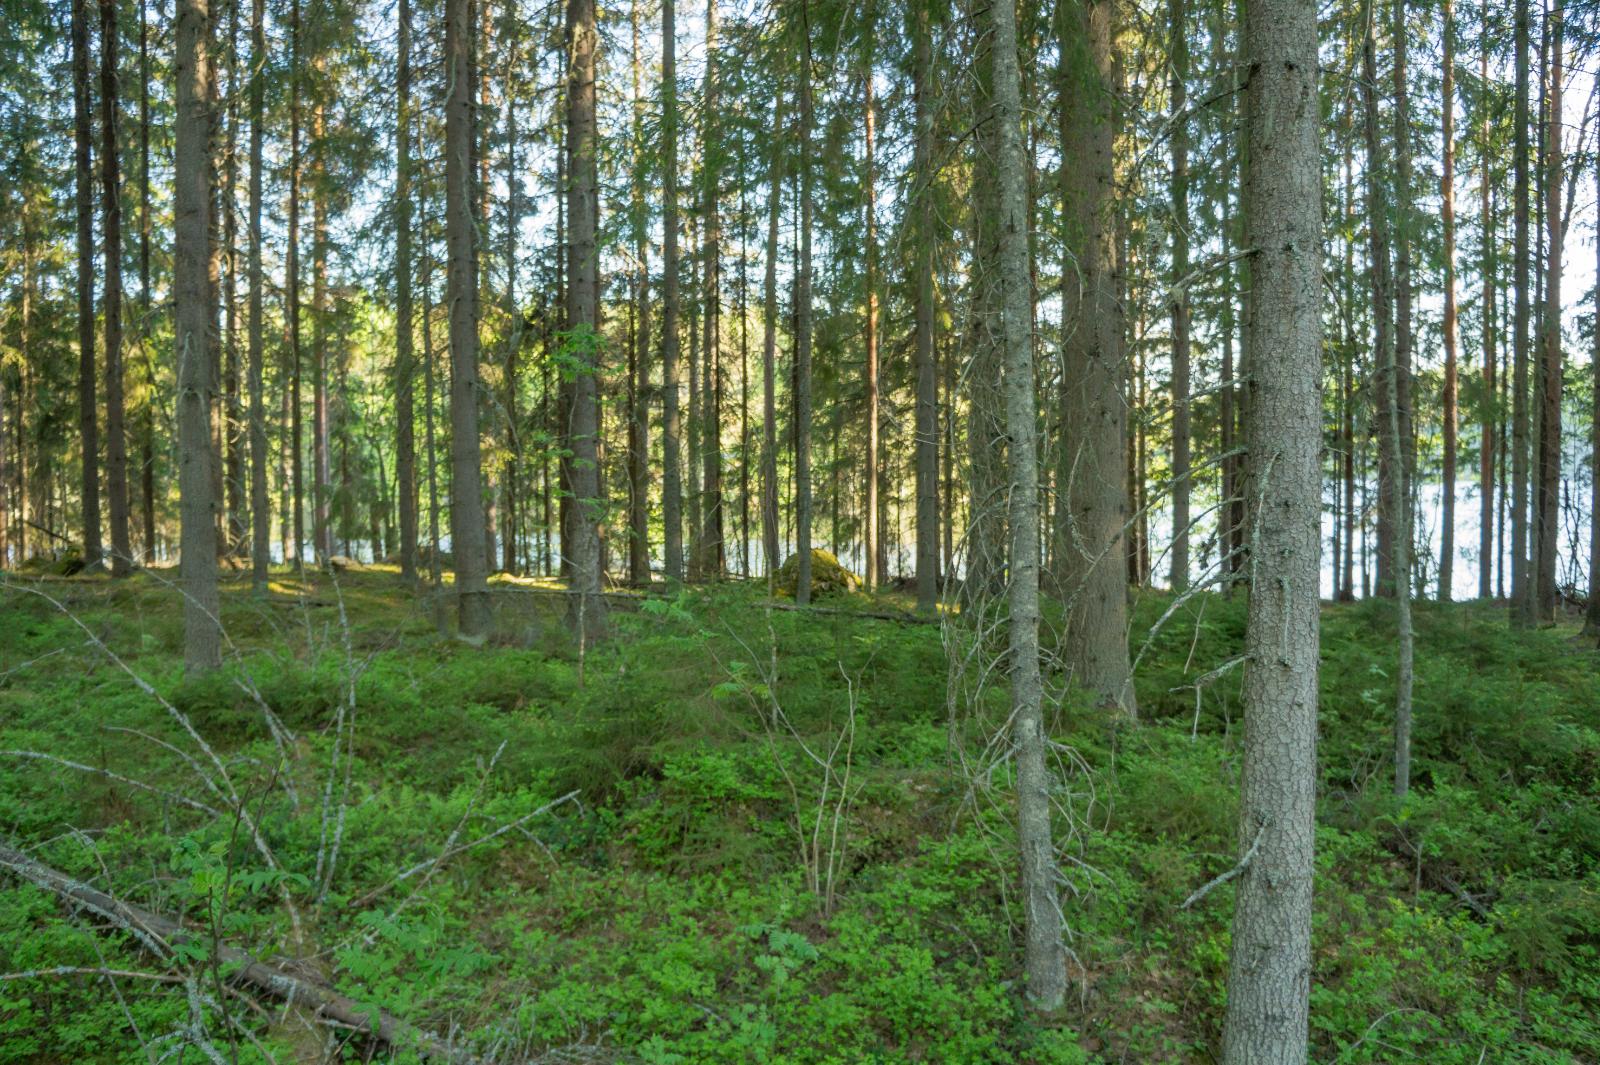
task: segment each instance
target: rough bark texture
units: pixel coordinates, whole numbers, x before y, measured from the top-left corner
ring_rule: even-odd
[[[1056,480],[1065,503],[1057,517],[1054,579],[1059,593],[1069,604],[1065,654],[1075,683],[1100,702],[1136,713],[1128,653],[1128,573],[1125,555],[1130,514],[1125,387],[1127,370],[1115,216],[1114,155],[1118,108],[1112,94],[1114,3],[1110,0],[1084,0],[1063,6],[1062,63],[1059,75],[1063,143],[1078,161],[1064,173],[1070,245],[1077,254],[1077,268],[1066,284],[1067,316],[1061,396],[1062,443]]]
[[[1190,470],[1190,309],[1183,283],[1189,271],[1188,152],[1188,124],[1180,120],[1171,133],[1172,266],[1171,345],[1172,433],[1171,490],[1173,533],[1170,560],[1170,585],[1176,592],[1187,589],[1189,578]],[[1187,106],[1186,80],[1189,66],[1188,38],[1184,0],[1169,0],[1168,12],[1170,41],[1170,110],[1179,115]]]
[[[702,303],[703,331],[700,398],[701,522],[698,531],[698,573],[702,579],[718,579],[725,573],[725,504],[722,487],[721,396],[721,224],[719,204],[720,155],[723,150],[718,133],[717,1],[709,0],[706,7],[705,62],[701,132],[702,150],[701,168],[702,192],[700,219],[703,229]]]
[[[812,488],[811,484],[812,354],[812,231],[814,208],[812,200],[812,175],[815,162],[811,152],[813,116],[811,54],[811,36],[808,0],[801,0],[801,25],[802,41],[799,81],[800,248],[795,295],[796,330],[794,364],[795,483],[796,575],[796,603],[803,606],[810,601],[812,573]]]
[[[100,67],[102,134],[101,170],[105,268],[103,305],[104,321],[106,397],[106,479],[111,541],[111,569],[113,576],[125,576],[131,569],[131,556],[122,346],[122,225],[120,160],[118,138],[120,122],[118,75],[119,36],[117,0],[100,0]]]
[[[1442,9],[1443,62],[1441,92],[1441,128],[1442,150],[1441,191],[1441,218],[1443,230],[1444,286],[1443,337],[1445,360],[1442,402],[1443,432],[1441,541],[1438,583],[1438,599],[1448,601],[1452,598],[1455,546],[1455,501],[1457,470],[1456,454],[1458,443],[1458,324],[1455,259],[1456,227],[1455,223],[1454,62],[1454,9],[1452,0],[1443,0]]]
[[[250,489],[252,586],[257,593],[267,592],[270,542],[270,516],[267,469],[268,455],[263,373],[264,368],[262,234],[265,91],[264,70],[268,61],[265,27],[265,0],[253,0],[251,18],[251,51],[250,106],[251,122],[248,201],[248,367],[250,459]]]
[[[777,275],[778,242],[782,199],[784,153],[782,148],[784,136],[772,137],[763,295],[763,413],[761,463],[761,508],[765,573],[770,581],[782,564],[778,508],[776,389]],[[775,129],[783,130],[783,99],[781,92],[776,105]]]
[[[1529,244],[1529,0],[1517,0],[1515,19],[1515,83],[1513,168],[1514,172],[1514,256],[1512,286],[1514,294],[1513,331],[1511,480],[1511,623],[1517,626],[1531,625],[1533,618],[1533,599],[1528,550],[1529,446],[1528,374],[1530,301],[1529,296],[1530,265]]]
[[[485,521],[482,497],[478,416],[478,341],[476,311],[477,266],[473,226],[473,110],[470,71],[471,38],[468,0],[447,0],[445,55],[450,89],[446,104],[446,174],[449,329],[451,360],[451,546],[454,557],[460,633],[471,641],[487,636],[492,620],[486,577],[487,567]]]
[[[635,304],[636,312],[634,343],[630,351],[628,426],[629,504],[629,577],[635,585],[650,583],[649,504],[649,357],[651,333],[649,266],[650,241],[645,182],[647,149],[645,129],[646,107],[642,82],[642,44],[639,0],[633,0],[630,9],[632,36],[632,146],[633,172],[631,190],[632,233],[636,260]]]
[[[412,584],[417,580],[419,521],[416,469],[414,399],[415,386],[414,319],[412,284],[412,257],[411,68],[412,24],[410,0],[399,0],[397,54],[396,178],[395,200],[396,344],[395,367],[396,460],[400,531],[400,564],[403,579]]]
[[[1479,148],[1482,172],[1479,176],[1482,260],[1482,345],[1483,349],[1479,481],[1479,598],[1488,599],[1493,593],[1493,580],[1499,553],[1496,548],[1496,455],[1502,445],[1497,430],[1498,409],[1496,336],[1498,328],[1496,290],[1495,222],[1491,189],[1491,114],[1487,101],[1480,101],[1480,135]],[[1486,28],[1480,35],[1479,77],[1482,83],[1488,83],[1489,47]],[[1483,25],[1487,25],[1487,0],[1483,0]]]
[[[662,352],[663,374],[663,489],[664,561],[667,580],[681,583],[684,577],[681,448],[679,345],[679,227],[677,193],[677,136],[678,114],[676,81],[675,0],[662,0],[662,91],[663,193],[663,293]]]
[[[1413,292],[1411,246],[1413,238],[1411,126],[1409,106],[1407,0],[1392,0],[1391,30],[1394,142],[1392,191],[1389,200],[1393,212],[1392,339],[1394,380],[1392,394],[1399,426],[1401,446],[1386,460],[1380,455],[1380,484],[1394,478],[1409,522],[1413,470],[1415,466],[1411,410],[1412,316]],[[1396,562],[1400,515],[1380,505],[1378,527],[1378,579],[1375,591],[1381,596],[1394,595],[1402,582],[1409,586],[1412,574]],[[1387,432],[1381,421],[1388,416],[1380,412],[1379,435]]]
[[[1063,1007],[1066,991],[1065,955],[1051,824],[1050,774],[1047,769],[1039,658],[1039,513],[1028,242],[1029,216],[1026,192],[1026,163],[1022,142],[1016,16],[1011,2],[991,4],[997,207],[1000,332],[1004,366],[1005,420],[1010,471],[1009,662],[1013,736],[1017,760],[1018,827],[1025,922],[1025,964],[1028,998],[1035,1009],[1050,1014]]]
[[[218,667],[221,659],[220,603],[217,580],[217,496],[213,470],[220,458],[214,452],[211,418],[212,382],[209,335],[214,328],[213,290],[208,277],[210,216],[212,197],[209,151],[212,68],[208,0],[179,0],[176,12],[176,101],[174,175],[174,292],[180,511],[180,582],[183,592],[185,670],[193,675]]]
[[[927,4],[917,4],[914,13],[914,52],[913,61],[915,124],[913,207],[915,228],[915,372],[916,582],[918,610],[933,611],[937,602],[939,561],[937,368],[934,347],[934,307],[933,154],[932,45]]]
[[[568,306],[569,329],[574,338],[571,418],[567,434],[572,457],[572,588],[576,593],[569,605],[569,622],[583,640],[593,640],[605,634],[607,609],[602,594],[602,563],[598,521],[603,504],[600,491],[598,446],[600,428],[597,393],[601,337],[598,318],[599,268],[597,237],[599,205],[595,81],[598,38],[595,0],[568,0],[569,63],[567,88],[569,173],[568,208],[570,228]]]
[[[1247,447],[1251,577],[1246,643],[1249,660],[1244,681],[1245,728],[1238,848],[1248,859],[1237,883],[1222,1060],[1227,1065],[1301,1065],[1307,1058],[1315,802],[1320,528],[1321,368],[1321,193],[1316,5],[1309,0],[1255,0],[1247,5],[1242,29],[1243,61],[1248,78],[1244,105],[1246,146],[1243,205],[1254,289],[1245,331],[1245,360],[1252,369]]]
[[[100,507],[97,384],[98,373],[95,350],[93,188],[91,161],[92,117],[90,111],[89,52],[89,0],[71,0],[71,47],[73,68],[77,310],[79,427],[81,455],[81,533],[85,564],[92,568],[100,562],[102,551]]]
[[[1540,337],[1537,478],[1534,520],[1534,613],[1537,621],[1554,622],[1557,598],[1556,571],[1560,550],[1561,414],[1563,385],[1561,335],[1562,260],[1565,230],[1562,203],[1562,160],[1563,3],[1557,0],[1550,10],[1546,23],[1550,39],[1548,75],[1546,81],[1544,215],[1546,228],[1544,302]]]

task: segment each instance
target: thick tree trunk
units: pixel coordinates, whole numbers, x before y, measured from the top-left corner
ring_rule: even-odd
[[[101,168],[105,250],[105,270],[103,304],[105,343],[106,413],[106,477],[111,539],[111,570],[114,577],[128,574],[131,562],[122,345],[122,223],[119,143],[120,117],[118,74],[119,34],[117,0],[100,0],[100,67],[102,134]]]
[[[937,603],[939,563],[937,368],[934,347],[934,275],[933,151],[932,50],[930,16],[926,4],[917,4],[914,11],[913,78],[915,137],[911,207],[915,228],[915,370],[916,582],[918,611],[931,612]]]
[[[1127,370],[1115,216],[1114,151],[1119,112],[1113,93],[1114,0],[1086,0],[1080,5],[1063,5],[1063,56],[1059,73],[1063,145],[1080,162],[1066,170],[1069,239],[1077,254],[1077,275],[1068,285],[1068,319],[1060,400],[1063,443],[1057,477],[1066,504],[1056,528],[1056,585],[1069,606],[1065,654],[1075,683],[1101,702],[1136,714],[1127,645],[1128,609],[1127,528],[1130,520],[1125,389]]]
[[[1242,26],[1243,64],[1250,73],[1245,96],[1244,244],[1255,252],[1244,349],[1254,392],[1247,436],[1251,575],[1244,688],[1245,731],[1238,841],[1243,866],[1236,893],[1222,1059],[1225,1065],[1299,1065],[1307,1060],[1315,807],[1321,481],[1321,181],[1319,135],[1317,7],[1309,0],[1251,0]]]
[[[98,370],[95,351],[93,187],[91,163],[92,116],[89,65],[89,0],[71,0],[71,46],[73,70],[77,296],[79,443],[81,450],[81,530],[84,561],[87,567],[97,567],[102,557],[100,502],[97,391]]]
[[[967,328],[962,339],[967,360],[961,382],[967,394],[967,476],[966,565],[963,586],[964,606],[973,609],[1003,593],[1006,542],[1005,402],[1001,386],[1003,372],[1000,297],[997,187],[992,180],[973,182],[969,193],[972,266],[968,286]],[[993,116],[993,28],[980,21],[972,77],[975,165],[988,168],[998,156],[997,125]],[[981,18],[982,3],[973,2],[972,9]]]
[[[1026,162],[1022,142],[1015,6],[1004,1],[990,5],[994,135],[998,241],[999,334],[1004,366],[1005,419],[1009,462],[1009,668],[1013,731],[1017,762],[1018,829],[1025,924],[1025,965],[1028,998],[1035,1009],[1047,1014],[1060,1010],[1065,1003],[1066,975],[1058,881],[1051,825],[1052,786],[1047,764],[1039,658],[1039,515],[1034,374],[1030,313],[1031,291],[1028,262],[1029,218],[1026,195]]]
[[[1442,0],[1443,65],[1441,91],[1441,137],[1442,141],[1441,216],[1443,229],[1444,285],[1443,336],[1445,362],[1442,403],[1443,431],[1441,544],[1439,563],[1438,597],[1442,602],[1451,600],[1454,568],[1458,429],[1458,325],[1455,258],[1456,227],[1455,222],[1454,65],[1455,57],[1453,0]]]
[[[663,388],[663,508],[665,573],[669,581],[681,582],[684,578],[683,519],[679,347],[679,227],[677,193],[677,142],[678,114],[676,81],[675,0],[662,0],[662,30],[663,252],[663,309],[662,338]]]
[[[209,334],[215,327],[212,288],[208,275],[212,196],[209,151],[212,79],[209,0],[178,0],[175,24],[176,56],[174,234],[175,363],[178,370],[177,418],[180,503],[180,580],[183,596],[185,670],[194,675],[220,666],[221,635],[216,538],[217,501],[213,471],[217,461],[210,422],[212,381]]]
[[[1562,371],[1561,318],[1562,262],[1565,229],[1562,205],[1562,98],[1564,31],[1563,2],[1556,0],[1546,19],[1550,41],[1545,103],[1544,174],[1546,245],[1544,301],[1540,338],[1537,478],[1534,523],[1534,608],[1537,621],[1554,622],[1557,600],[1556,571],[1561,531],[1559,521],[1563,375]]]
[[[487,566],[478,416],[477,256],[473,231],[473,196],[474,114],[471,74],[472,39],[468,0],[447,0],[445,14],[448,97],[446,103],[446,167],[449,328],[451,360],[451,546],[454,557],[459,633],[470,641],[487,637],[493,620],[486,581]]]
[[[265,0],[253,0],[251,17],[250,142],[248,205],[248,368],[250,456],[250,489],[252,585],[257,594],[265,594],[268,585],[270,525],[267,470],[268,454],[263,373],[264,342],[263,329],[262,215],[265,120],[265,70],[269,61],[265,28]]]
[[[570,227],[568,307],[568,323],[576,349],[568,448],[572,455],[572,588],[576,593],[569,606],[569,622],[581,640],[595,640],[606,633],[606,617],[598,520],[602,505],[599,481],[597,376],[603,339],[599,331],[598,188],[596,106],[597,25],[595,0],[569,0],[567,9],[570,56],[567,87],[569,172],[568,213]]]

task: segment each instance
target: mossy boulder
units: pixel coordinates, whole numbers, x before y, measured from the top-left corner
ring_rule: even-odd
[[[811,554],[811,594],[814,599],[855,591],[862,586],[862,579],[844,567],[832,553],[821,549],[812,549]],[[797,553],[783,563],[776,574],[775,589],[779,594],[793,598],[797,588],[798,558]]]

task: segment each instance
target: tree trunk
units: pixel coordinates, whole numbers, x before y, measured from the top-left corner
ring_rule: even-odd
[[[596,96],[597,33],[595,0],[569,0],[567,11],[570,58],[567,81],[569,262],[568,324],[575,362],[568,447],[572,455],[572,588],[576,593],[569,606],[569,622],[581,640],[595,640],[606,632],[606,618],[598,521],[601,504],[598,461],[599,423],[597,384],[602,338],[598,328],[599,265],[597,240],[599,201],[597,159]]]
[[[1009,616],[1009,673],[1017,775],[1018,829],[1025,924],[1025,969],[1029,1003],[1040,1013],[1053,1014],[1064,1006],[1066,987],[1065,955],[1051,819],[1051,779],[1047,767],[1039,657],[1039,515],[1028,245],[1029,216],[1026,195],[1026,163],[1022,141],[1015,6],[1007,2],[990,5],[994,140],[998,148],[994,176],[997,189],[998,271],[1000,343],[1003,353],[1006,433],[1008,437],[1010,556],[1008,594]]]
[[[485,522],[482,493],[478,411],[477,257],[474,238],[473,197],[474,114],[471,69],[472,39],[468,0],[446,0],[445,17],[448,97],[446,103],[446,165],[449,331],[451,359],[451,545],[454,556],[459,631],[464,638],[477,642],[487,637],[493,620],[486,581]]]
[[[1592,396],[1591,425],[1591,469],[1589,578],[1588,599],[1583,633],[1591,638],[1600,637],[1600,328],[1594,332],[1594,345],[1591,356]],[[1596,165],[1596,194],[1600,196],[1600,165]],[[1596,276],[1600,278],[1600,241],[1597,241],[1597,271]],[[1600,321],[1600,291],[1597,291],[1597,321]]]
[[[77,294],[79,433],[82,457],[81,496],[81,525],[85,566],[92,568],[100,563],[102,555],[100,504],[97,387],[98,368],[95,355],[93,185],[91,162],[92,119],[89,74],[89,0],[71,0],[71,44],[73,68]]]
[[[1112,90],[1114,0],[1086,0],[1080,5],[1063,5],[1063,55],[1058,75],[1062,106],[1062,143],[1080,162],[1066,171],[1063,195],[1069,205],[1069,239],[1077,254],[1077,277],[1068,286],[1068,320],[1060,401],[1063,444],[1057,476],[1066,504],[1057,526],[1056,581],[1061,596],[1070,603],[1065,653],[1075,681],[1098,701],[1136,714],[1127,645],[1128,619],[1127,527],[1130,520],[1124,387],[1127,373],[1115,216],[1114,149],[1119,118]]]
[[[319,567],[327,567],[334,552],[331,506],[333,492],[330,449],[330,415],[328,385],[328,356],[329,294],[328,290],[329,218],[328,202],[330,194],[326,163],[327,141],[325,125],[325,107],[319,96],[313,103],[310,132],[312,163],[311,183],[314,195],[312,229],[312,305],[311,310],[313,393],[313,534],[315,557]],[[325,63],[320,55],[313,59],[313,71],[321,78]]]
[[[1534,609],[1528,548],[1529,445],[1528,373],[1530,308],[1528,290],[1530,275],[1529,236],[1529,0],[1517,0],[1515,19],[1515,85],[1513,166],[1514,170],[1514,257],[1512,287],[1514,291],[1511,466],[1512,470],[1511,529],[1511,623],[1523,628],[1532,624]]]
[[[796,286],[796,330],[794,364],[795,472],[796,584],[795,603],[806,606],[811,598],[812,562],[812,509],[811,454],[813,317],[812,306],[812,234],[814,207],[812,199],[814,161],[812,154],[813,103],[811,34],[809,0],[800,0],[802,42],[799,81],[800,248]]]
[[[863,193],[865,208],[864,258],[865,314],[865,380],[866,402],[864,429],[866,444],[863,477],[865,499],[863,521],[865,545],[864,573],[866,586],[871,589],[886,578],[881,552],[886,548],[880,541],[878,523],[880,480],[880,403],[876,236],[875,129],[871,8],[869,0],[866,31],[863,36],[865,53],[863,81],[864,153]]]
[[[106,417],[106,482],[111,532],[111,570],[114,577],[127,575],[131,564],[122,347],[122,246],[121,181],[118,137],[120,126],[118,75],[119,34],[117,0],[100,0],[100,70],[102,129],[102,204],[105,246],[105,270],[103,304],[105,339]]]
[[[396,346],[395,367],[396,462],[400,531],[400,562],[402,578],[413,586],[417,580],[419,520],[416,475],[414,398],[415,391],[414,318],[412,284],[412,241],[411,70],[412,20],[410,0],[399,0],[397,51],[396,178],[395,201]]]
[[[663,0],[662,17],[663,253],[663,312],[662,335],[663,386],[663,507],[665,573],[670,582],[684,581],[682,491],[679,344],[679,283],[677,175],[677,140],[678,114],[676,81],[675,0]]]
[[[1455,200],[1454,89],[1455,33],[1453,0],[1443,0],[1442,9],[1443,62],[1441,92],[1441,136],[1442,140],[1441,217],[1443,230],[1444,286],[1443,338],[1445,361],[1442,402],[1443,414],[1442,505],[1438,597],[1442,602],[1452,599],[1455,545],[1455,502],[1457,467],[1456,459],[1458,426],[1458,378],[1457,351],[1458,335],[1455,258]]]
[[[1308,0],[1256,0],[1246,5],[1242,30],[1243,66],[1250,71],[1245,98],[1244,246],[1255,250],[1244,347],[1254,393],[1247,430],[1251,577],[1246,637],[1245,724],[1238,845],[1243,856],[1235,903],[1222,1060],[1227,1065],[1301,1065],[1307,1059],[1315,806],[1321,483],[1321,181],[1319,135],[1317,7]]]
[[[1179,121],[1171,133],[1172,173],[1170,190],[1172,205],[1172,280],[1171,331],[1172,446],[1171,489],[1173,532],[1170,563],[1170,584],[1174,591],[1187,590],[1189,577],[1190,471],[1190,404],[1189,301],[1183,286],[1189,267],[1188,158],[1188,123]],[[1185,0],[1169,0],[1170,80],[1169,105],[1173,114],[1180,114],[1186,109],[1189,54]]]
[[[934,348],[934,316],[935,312],[934,267],[933,156],[932,45],[929,13],[925,4],[917,4],[914,11],[913,82],[915,117],[915,138],[911,202],[915,231],[915,362],[916,384],[915,429],[916,524],[916,579],[918,611],[933,612],[937,603],[939,562],[937,369]]]
[[[265,594],[268,586],[270,523],[267,478],[268,457],[263,372],[264,339],[263,334],[262,216],[265,101],[265,70],[269,61],[265,28],[265,0],[252,0],[250,103],[251,121],[248,203],[248,368],[250,415],[250,487],[252,586],[257,594]]]
[[[222,231],[222,259],[226,271],[223,291],[224,333],[223,393],[220,422],[224,480],[225,534],[218,548],[227,555],[242,552],[246,541],[243,454],[239,331],[237,214],[239,97],[237,51],[238,0],[228,3],[225,104],[219,106],[219,120],[226,115],[226,139],[223,148],[220,200]]]
[[[293,562],[296,575],[303,574],[305,534],[304,514],[303,427],[300,283],[300,199],[302,179],[301,134],[301,105],[300,0],[293,0],[291,7],[290,37],[291,47],[290,73],[290,150],[286,263],[286,313],[289,333],[288,358],[292,514],[293,522]]]
[[[179,0],[175,17],[176,73],[174,236],[175,361],[178,369],[177,417],[181,531],[180,582],[183,589],[185,671],[193,675],[219,667],[221,658],[220,602],[217,581],[215,463],[210,415],[212,382],[209,335],[215,325],[208,272],[212,195],[209,153],[212,80],[209,0]]]
[[[1538,386],[1539,399],[1537,477],[1534,523],[1534,607],[1536,621],[1554,622],[1557,601],[1556,566],[1560,548],[1561,415],[1563,383],[1561,337],[1561,303],[1564,220],[1561,200],[1562,172],[1564,4],[1555,0],[1546,19],[1550,45],[1545,111],[1545,199],[1546,253],[1543,315]]]
[[[1487,99],[1480,99],[1478,108],[1481,113],[1479,150],[1482,167],[1480,182],[1482,261],[1482,345],[1483,349],[1479,481],[1479,598],[1488,600],[1492,596],[1495,569],[1505,545],[1496,538],[1496,455],[1502,445],[1497,430],[1498,410],[1496,337],[1498,321],[1495,278],[1497,268],[1495,246],[1497,233],[1491,191],[1491,105]],[[1487,38],[1488,0],[1484,0],[1481,19],[1479,76],[1482,84],[1488,84],[1490,46]]]
[[[636,260],[635,304],[636,310],[635,338],[630,351],[628,414],[629,524],[629,573],[632,584],[642,586],[650,583],[649,500],[649,359],[651,332],[649,268],[650,237],[645,182],[647,150],[645,129],[646,107],[642,81],[642,46],[640,0],[633,0],[630,11],[633,40],[631,62],[633,99],[631,200],[632,230]]]
[[[776,372],[777,300],[776,280],[783,181],[784,100],[780,89],[775,105],[774,129],[780,133],[771,140],[767,226],[763,288],[763,397],[761,475],[761,504],[764,562],[764,571],[770,581],[782,562],[779,530],[777,465]]]
[[[721,223],[719,211],[720,154],[724,150],[719,142],[717,76],[717,0],[708,0],[706,11],[705,62],[701,134],[703,194],[701,217],[704,228],[702,373],[701,394],[701,431],[702,489],[699,575],[704,579],[718,579],[725,573],[724,506],[722,487],[721,404],[721,315],[720,292]]]

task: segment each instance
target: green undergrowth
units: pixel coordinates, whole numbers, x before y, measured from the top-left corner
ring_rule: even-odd
[[[226,670],[201,682],[182,680],[177,599],[155,575],[6,584],[0,600],[0,834],[51,866],[189,923],[198,937],[165,962],[10,876],[0,881],[0,971],[27,975],[0,982],[0,1062],[152,1061],[201,1030],[227,1061],[293,1060],[294,1033],[236,995],[209,956],[213,937],[271,959],[294,954],[349,995],[472,1046],[489,1060],[777,1063],[1212,1061],[1223,1016],[1232,885],[1180,909],[1190,892],[1233,865],[1242,677],[1243,597],[1143,595],[1135,607],[1140,724],[1117,723],[1069,698],[1049,711],[1054,737],[1077,755],[1062,778],[1073,996],[1061,1019],[1041,1024],[1022,1003],[1018,911],[1003,772],[973,784],[959,755],[981,745],[973,716],[950,713],[939,626],[762,608],[757,592],[729,584],[614,612],[612,640],[579,656],[559,623],[564,599],[509,582],[494,584],[500,631],[486,648],[439,637],[434,606],[382,571],[278,584],[265,600],[230,585],[223,614],[233,645]],[[1419,604],[1413,795],[1391,798],[1388,761],[1394,623],[1384,603],[1324,608],[1312,1059],[1321,1062],[1588,1062],[1600,1044],[1600,663],[1566,628],[1512,634],[1495,606]],[[385,1052],[344,1032],[347,1061]],[[853,594],[829,602],[834,607],[910,605]],[[230,1035],[218,1009],[238,1014],[250,1032]],[[103,968],[164,976],[106,979]]]

